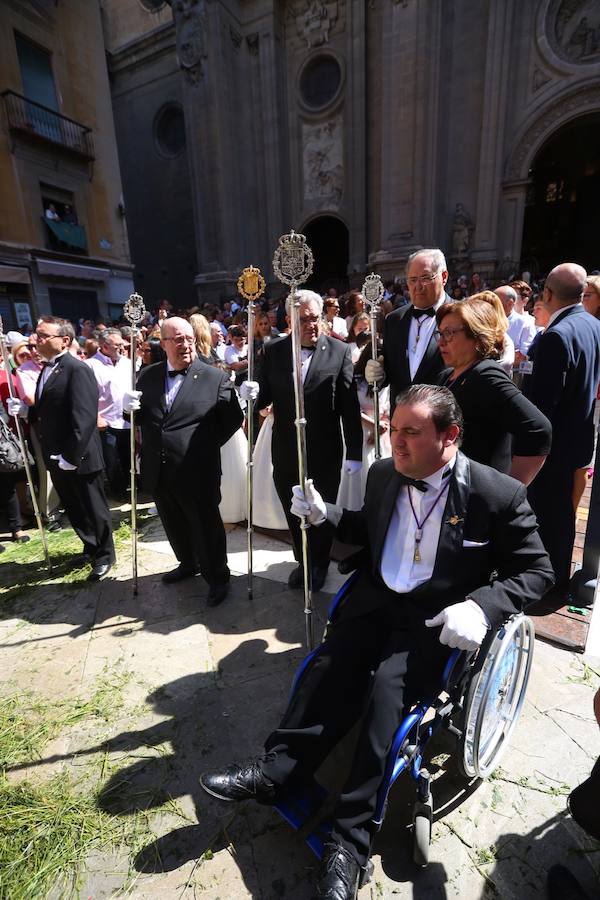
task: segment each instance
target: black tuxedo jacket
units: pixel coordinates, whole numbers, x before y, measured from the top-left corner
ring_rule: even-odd
[[[594,426],[593,417],[600,376],[600,322],[586,312],[581,304],[569,308],[559,315],[536,341],[532,374],[525,378],[523,392],[550,420],[553,430],[551,459],[574,469],[588,465],[594,451]]]
[[[153,493],[160,477],[174,489],[197,495],[220,483],[221,468],[220,449],[242,424],[243,416],[240,405],[228,374],[195,359],[192,363],[169,411],[167,411],[165,395],[167,365],[165,361],[150,366],[141,371],[136,387],[142,391],[141,408],[134,417],[142,432],[141,470],[143,485]]]
[[[40,389],[41,375],[37,382],[34,406],[29,410],[29,421],[36,424],[46,466],[53,464],[49,456],[60,454],[68,462],[76,466],[78,474],[88,474],[100,471],[104,468],[101,440],[97,427],[98,403],[98,387],[92,369],[67,351],[59,359],[55,367],[48,377],[41,393]]]
[[[377,461],[370,467],[363,509],[357,512],[345,510],[336,530],[336,536],[344,542],[365,547],[368,552],[368,560],[351,595],[340,611],[340,617],[361,615],[384,604],[397,603],[404,613],[408,602],[412,612],[420,619],[432,617],[449,605],[463,601],[467,595],[480,604],[494,630],[513,613],[541,597],[553,585],[553,574],[549,559],[537,532],[537,521],[527,501],[525,487],[519,482],[488,467],[471,461],[460,452],[451,477],[432,578],[407,595],[398,595],[388,589],[381,577],[380,568],[385,538],[401,485],[391,459]],[[464,547],[464,541],[477,542],[480,546]]]
[[[339,479],[343,450],[340,422],[343,429],[348,459],[362,460],[362,428],[349,345],[320,334],[304,384],[308,475],[322,471],[336,471]],[[291,335],[266,344],[260,376],[260,390],[256,408],[261,409],[273,403],[274,416],[272,450],[273,466],[281,471],[288,470],[292,473],[297,470],[297,454],[295,416],[295,399],[292,375],[292,344]]]
[[[446,368],[433,335],[429,341],[423,357],[413,379],[411,380],[408,356],[408,344],[413,305],[409,304],[393,311],[384,319],[383,336],[384,367],[386,375],[386,381],[390,386],[390,403],[392,412],[397,395],[413,384],[437,384],[441,373]],[[452,301],[446,293],[444,303]]]

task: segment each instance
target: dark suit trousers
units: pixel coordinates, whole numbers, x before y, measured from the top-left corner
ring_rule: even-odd
[[[191,569],[198,569],[210,587],[229,581],[230,574],[227,563],[226,535],[219,510],[220,488],[207,485],[200,498],[190,491],[178,488],[171,483],[168,478],[161,478],[153,493],[155,502],[168,539],[180,564]]]
[[[88,474],[82,474],[61,470],[56,462],[52,462],[49,469],[53,483],[61,499],[66,513],[73,528],[84,545],[84,551],[89,554],[93,562],[99,564],[106,564],[114,561],[115,555],[112,533],[112,521],[104,490],[104,470]]]
[[[9,530],[13,533],[21,530],[22,523],[19,504],[16,489],[17,483],[20,477],[20,473],[0,473],[0,512],[5,519]]]
[[[285,470],[274,464],[273,476],[275,487],[282,505],[293,541],[294,556],[299,563],[302,559],[302,550],[300,520],[290,512],[292,497],[292,487],[299,482],[297,469]],[[310,554],[310,565],[325,569],[329,564],[331,547],[334,539],[334,528],[327,522],[317,528],[309,528],[308,535]],[[341,462],[340,467],[332,471],[314,474],[310,469],[308,475],[314,479],[315,487],[326,502],[335,503],[339,486],[341,471]]]
[[[550,454],[541,470],[528,489],[528,498],[538,521],[540,537],[549,556],[556,576],[556,589],[565,590],[568,586],[571,573],[571,563],[576,531],[576,515],[573,507],[572,496],[575,468],[563,463]]]
[[[106,476],[110,493],[117,499],[121,499],[126,493],[129,482],[130,472],[130,429],[117,429],[109,427],[100,432]]]
[[[365,866],[370,854],[371,834],[370,824],[394,733],[411,705],[423,696],[438,693],[444,666],[451,650],[438,642],[439,629],[428,629],[413,617],[399,615],[397,605],[404,601],[396,595],[389,606],[336,624],[319,653],[304,673],[278,729],[271,734],[265,744],[266,755],[262,764],[263,773],[279,787],[292,777],[294,781],[310,777],[340,740],[364,714],[363,721],[350,772],[333,813],[333,835]]]

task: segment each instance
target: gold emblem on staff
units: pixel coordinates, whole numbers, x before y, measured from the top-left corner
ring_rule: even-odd
[[[264,292],[266,287],[266,283],[259,269],[251,265],[242,270],[237,282],[237,288],[238,292],[242,297],[251,302],[256,301]]]

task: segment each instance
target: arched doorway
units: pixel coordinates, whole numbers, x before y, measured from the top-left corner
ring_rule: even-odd
[[[600,246],[598,240],[598,211],[600,207],[600,113],[587,115],[565,125],[548,139],[537,153],[530,169],[525,211],[521,259],[521,268],[531,271],[534,277],[546,274],[555,264],[570,260],[578,262],[589,270],[600,268]]]
[[[321,216],[308,223],[303,230],[314,257],[314,268],[313,273],[305,286],[320,293],[326,292],[330,288],[335,287],[340,295],[348,289],[349,237],[348,229],[343,222],[332,216]]]

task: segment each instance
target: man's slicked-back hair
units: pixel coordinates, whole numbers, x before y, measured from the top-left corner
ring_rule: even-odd
[[[459,433],[456,443],[459,447],[462,441],[464,426],[463,414],[453,394],[448,388],[434,385],[414,384],[399,394],[396,400],[396,406],[402,406],[422,404],[430,409],[433,422],[438,433],[446,430],[452,425],[458,425]]]
[[[50,324],[55,324],[59,326],[58,336],[68,336],[72,342],[75,338],[75,331],[72,325],[68,320],[58,317],[50,315],[42,316],[38,321]]]

